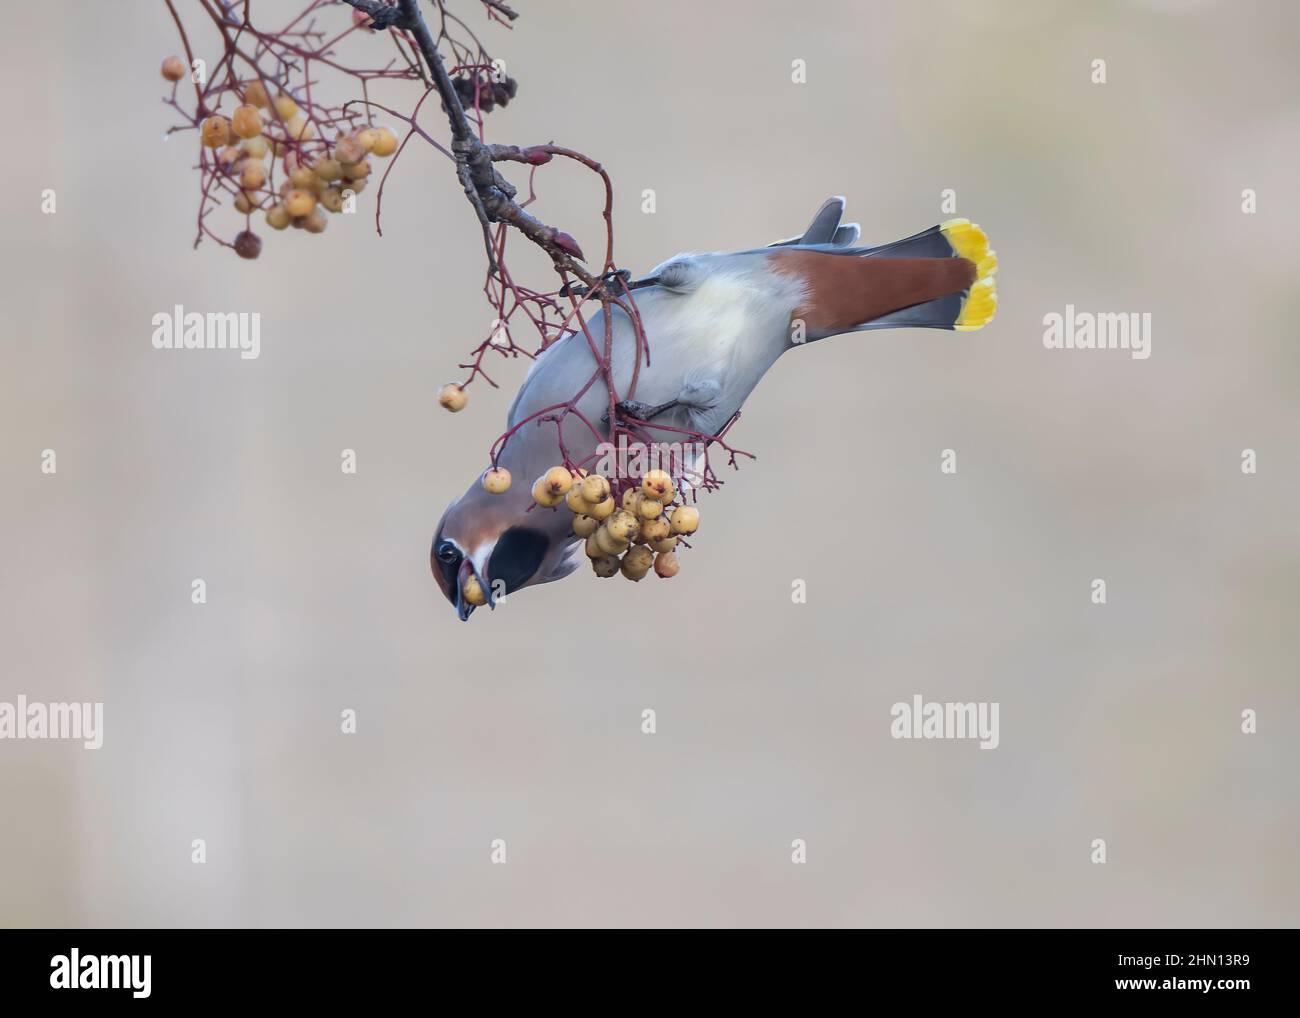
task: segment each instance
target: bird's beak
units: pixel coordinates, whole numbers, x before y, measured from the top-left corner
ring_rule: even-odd
[[[456,608],[460,621],[466,621],[476,606],[467,602],[464,598],[464,587],[467,580],[471,575],[476,576],[485,595],[490,608],[495,608],[495,601],[491,585],[485,573],[480,573],[468,557],[462,560],[457,577],[457,589]]]
[[[466,621],[476,606],[466,602],[464,595],[464,588],[467,580],[473,573],[473,568],[468,558],[464,558],[462,562],[457,577],[457,587],[456,608],[458,616],[461,621]]]

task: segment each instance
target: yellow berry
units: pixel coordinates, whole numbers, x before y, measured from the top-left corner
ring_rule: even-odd
[[[235,108],[232,118],[232,126],[235,134],[244,139],[250,138],[260,135],[262,128],[261,119],[256,107],[246,104]]]
[[[697,530],[699,523],[699,513],[695,508],[687,506],[679,506],[671,513],[670,522],[672,531],[676,534],[692,534]]]
[[[241,191],[233,201],[234,208],[242,214],[250,214],[256,204],[253,198],[246,191]]]
[[[619,510],[609,517],[605,526],[614,537],[620,540],[631,541],[636,535],[638,531],[637,517],[625,510]]]
[[[315,129],[303,114],[296,114],[286,120],[286,131],[290,138],[299,141],[307,140],[314,137]]]
[[[341,178],[343,174],[341,163],[337,159],[330,157],[319,159],[312,165],[312,170],[322,181],[332,182]]]
[[[458,412],[464,408],[468,401],[468,396],[460,386],[454,383],[448,383],[439,391],[438,401],[441,406],[453,413]]]
[[[505,492],[511,485],[511,475],[507,469],[500,467],[489,468],[483,475],[482,484],[485,490],[493,494],[499,494]]]
[[[638,488],[628,488],[623,493],[621,500],[621,504],[623,508],[636,513],[638,507],[644,496]]]
[[[599,529],[586,537],[584,545],[584,551],[588,558],[598,558],[606,554],[601,550],[598,540]]]
[[[277,230],[283,230],[289,225],[292,219],[285,207],[277,204],[268,209],[266,213],[266,221],[268,225]]]
[[[161,74],[166,80],[174,82],[180,81],[186,75],[186,66],[182,60],[177,56],[172,56],[166,57],[161,66]]]
[[[307,232],[315,234],[323,233],[326,229],[328,225],[328,221],[326,217],[319,207],[312,209],[310,214],[303,219],[303,227]]]
[[[319,204],[332,213],[338,213],[342,211],[343,205],[343,198],[341,193],[338,188],[329,187],[322,190],[319,196]]]
[[[531,492],[534,500],[539,506],[550,508],[558,505],[563,500],[563,496],[552,491],[547,482],[546,477],[541,477],[535,482]]]
[[[299,107],[295,100],[290,96],[284,93],[280,93],[276,97],[274,101],[275,108],[281,119],[287,121],[299,113]],[[250,102],[253,101],[250,96]]]
[[[669,538],[671,534],[671,528],[668,520],[660,517],[650,520],[646,520],[641,523],[640,530],[640,535],[646,542],[651,543]]]
[[[317,188],[322,186],[323,182],[313,171],[297,163],[289,173],[289,182],[292,188],[308,191],[316,192]]]
[[[284,205],[291,216],[296,218],[309,215],[315,208],[317,199],[313,193],[304,189],[290,189],[285,195]]]
[[[397,149],[399,142],[393,131],[386,127],[378,128],[378,137],[370,150],[375,155],[379,157],[387,157],[393,154]]]
[[[364,159],[366,150],[359,140],[354,135],[345,135],[336,142],[334,149],[334,159],[343,164],[358,163]]]
[[[487,603],[486,595],[477,577],[472,572],[461,585],[461,592],[464,599],[468,604],[479,606]]]
[[[553,495],[564,496],[571,490],[573,483],[573,478],[570,472],[562,466],[554,466],[544,476],[544,481]]]
[[[665,551],[656,555],[654,559],[654,571],[662,578],[669,578],[676,575],[679,570],[678,556],[672,551]]]
[[[269,150],[269,146],[266,138],[259,134],[257,136],[243,140],[240,145],[240,151],[245,155],[251,158],[262,160],[267,154]]]
[[[594,503],[589,503],[590,508],[587,514],[598,520],[603,520],[612,515],[617,508],[614,500],[611,496],[607,495],[602,501]]]
[[[578,514],[573,517],[572,529],[575,536],[583,538],[589,538],[596,532],[600,525],[599,521],[590,516],[583,514]]]
[[[368,153],[372,151],[379,138],[379,132],[373,128],[367,127],[357,132],[356,137],[366,152]]]
[[[642,520],[654,520],[660,517],[663,512],[663,505],[658,501],[647,498],[642,498],[639,502],[636,509],[636,513]]]
[[[677,537],[670,536],[664,539],[648,542],[648,546],[654,551],[658,553],[662,553],[671,552],[675,550],[677,543]]]
[[[350,180],[359,180],[363,179],[369,175],[371,171],[371,167],[368,161],[350,162],[341,161],[340,164],[344,176]]]
[[[662,502],[672,501],[673,487],[670,475],[665,471],[656,469],[645,473],[641,483],[641,489],[647,497]]]
[[[246,164],[243,168],[240,178],[240,186],[246,190],[254,191],[262,188],[266,181],[266,171],[262,164],[255,161]]]
[[[565,500],[568,507],[576,514],[588,514],[592,506],[581,496],[581,483],[576,483],[571,487],[566,496]]]
[[[202,141],[205,146],[212,148],[219,148],[225,146],[229,140],[229,125],[225,118],[219,115],[214,115],[207,118],[202,122],[201,131]]]
[[[604,476],[597,474],[591,474],[583,479],[581,484],[582,496],[587,502],[594,506],[605,501],[609,497],[610,489],[608,481]]]
[[[601,526],[594,534],[595,544],[603,554],[619,554],[628,548],[630,542],[615,537],[605,526]]]

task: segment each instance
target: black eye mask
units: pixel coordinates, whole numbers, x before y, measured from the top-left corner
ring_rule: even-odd
[[[460,552],[449,542],[435,538],[431,551],[431,566],[442,581],[440,585],[448,599],[454,603],[458,587],[457,574],[461,560]]]
[[[487,575],[494,587],[499,581],[504,583],[506,593],[513,592],[523,586],[537,572],[549,547],[548,538],[540,531],[527,527],[513,527],[506,531],[496,543],[487,563]]]

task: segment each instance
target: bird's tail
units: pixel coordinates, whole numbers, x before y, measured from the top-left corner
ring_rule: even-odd
[[[857,325],[853,331],[878,328],[919,327],[974,331],[991,322],[996,313],[997,299],[995,275],[998,267],[997,254],[990,248],[987,236],[979,226],[965,219],[958,218],[949,220],[926,231],[890,244],[857,250],[861,256],[897,259],[962,258],[974,265],[974,278],[969,286],[959,291],[893,311],[874,320]]]
[[[808,340],[845,332],[907,327],[975,331],[992,321],[997,303],[995,281],[997,259],[982,228],[964,219],[953,219],[913,236],[881,246],[833,249],[826,245],[774,247],[769,257],[776,272],[797,277],[804,296],[793,317],[804,322]]]

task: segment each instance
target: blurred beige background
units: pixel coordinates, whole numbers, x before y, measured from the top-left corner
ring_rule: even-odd
[[[561,141],[603,160],[614,178],[619,259],[637,272],[680,250],[752,247],[797,232],[827,194],[844,193],[868,240],[888,241],[941,221],[940,190],[989,231],[1002,262],[998,321],[972,336],[909,330],[838,338],[792,354],[764,381],[733,437],[760,456],[704,502],[701,538],[674,582],[600,583],[585,570],[460,625],[429,577],[428,544],[440,511],[481,467],[525,364],[496,365],[504,391],[476,387],[464,414],[442,413],[434,394],[488,327],[475,222],[443,159],[414,151],[389,181],[382,240],[372,230],[373,191],[323,236],[273,234],[256,264],[190,241],[197,197],[190,141],[166,142],[159,60],[180,48],[161,2],[11,4],[0,48],[9,127],[0,275],[4,310],[0,458],[4,481],[0,699],[104,700],[105,747],[0,741],[0,923],[7,925],[1005,925],[1295,925],[1300,918],[1296,653],[1300,519],[1295,167],[1300,156],[1299,10],[1288,1],[531,3],[512,32],[486,27],[485,38],[521,83],[518,102],[488,118],[496,141]],[[262,312],[262,358],[152,350],[150,317],[173,306]],[[1001,746],[891,740],[889,708],[913,696],[1001,702]],[[1153,355],[1045,351],[1041,316],[1069,302],[1083,310],[1152,312]],[[598,196],[578,172],[547,167],[539,212],[597,248]],[[1109,605],[1089,604],[1092,578],[1108,580]],[[491,839],[507,839],[509,865],[489,864]],[[958,475],[939,473],[940,449],[957,449]],[[57,189],[58,214],[39,214],[41,189]],[[1239,734],[1242,709],[1258,711],[1258,735]],[[808,864],[790,864],[791,839],[807,839]],[[1259,475],[1239,471],[1244,447],[1258,450]],[[192,578],[207,580],[208,605],[190,604]],[[339,734],[342,709],[358,711],[357,735]],[[1090,84],[1092,59],[1107,59],[1109,83]],[[40,473],[41,449],[57,450],[58,475]],[[658,735],[639,732],[644,707],[658,711]],[[345,447],[358,450],[357,476],[338,470]],[[1089,863],[1095,837],[1107,839],[1109,863]],[[640,213],[642,188],[656,189],[658,214]],[[190,864],[193,838],[207,840],[207,865]],[[1240,212],[1245,187],[1258,190],[1259,214]],[[807,580],[808,604],[791,604],[792,579]],[[807,61],[807,84],[790,83],[793,59]]]

